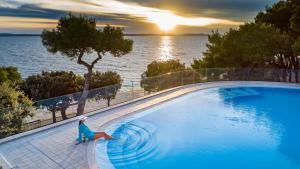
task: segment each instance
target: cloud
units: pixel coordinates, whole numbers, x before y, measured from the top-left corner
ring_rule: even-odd
[[[56,19],[67,14],[67,12],[59,10],[48,9],[40,8],[40,7],[36,5],[26,4],[27,5],[22,5],[18,7],[14,8],[10,8],[0,7],[0,16],[19,17],[25,17],[42,18],[51,18]]]
[[[162,0],[126,0],[126,2],[134,2],[143,5],[157,8],[173,10],[179,12],[177,13],[192,16],[202,16],[207,17],[207,16],[225,19],[233,19],[242,21],[252,19],[255,13],[259,11],[264,9],[267,5],[271,5],[279,0]]]
[[[16,29],[38,29],[51,28],[53,27],[57,24],[57,20],[55,19],[39,19],[35,18],[15,17],[6,17],[0,16],[0,29],[7,29],[11,28]]]
[[[207,27],[212,25],[231,26],[236,26],[249,19],[249,15],[257,11],[264,4],[275,0],[268,0],[264,1],[260,0],[205,0],[163,0],[128,0],[124,1],[114,0],[3,0],[4,2],[0,4],[0,16],[5,17],[12,17],[9,19],[20,17],[26,18],[49,19],[57,19],[65,15],[69,12],[86,14],[94,17],[103,24],[108,24],[123,25],[130,29],[145,28],[150,25],[156,24],[163,29],[168,29],[177,26]]]

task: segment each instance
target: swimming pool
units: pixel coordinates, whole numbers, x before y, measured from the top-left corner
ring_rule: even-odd
[[[128,117],[124,118],[112,123],[106,127],[106,131],[121,139],[114,141],[109,141],[100,140],[96,143],[95,152],[97,165],[102,169],[110,168],[123,169],[168,169],[187,168],[191,169],[206,168],[214,169],[227,168],[239,168],[248,169],[252,168],[293,169],[300,168],[300,89],[260,87],[232,87],[230,88],[214,88],[197,91],[161,104]]]

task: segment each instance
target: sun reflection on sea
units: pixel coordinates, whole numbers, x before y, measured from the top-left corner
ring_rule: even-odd
[[[172,48],[171,40],[169,36],[163,36],[161,39],[160,51],[159,58],[160,60],[164,61],[169,60],[174,58],[174,56],[172,54],[173,46]]]

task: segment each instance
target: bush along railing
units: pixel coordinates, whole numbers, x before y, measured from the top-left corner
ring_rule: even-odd
[[[158,76],[150,77],[142,76],[141,80],[132,82],[125,86],[116,85],[108,86],[91,90],[88,91],[87,102],[85,106],[85,113],[100,110],[107,107],[129,101],[152,93],[179,86],[197,83],[217,81],[263,81],[286,82],[297,82],[299,73],[293,71],[289,71],[281,69],[269,69],[247,68],[208,68],[196,70],[192,69],[177,72],[173,72]],[[0,132],[0,138],[6,137],[18,133],[37,128],[71,118],[76,116],[78,101],[82,93],[78,92],[62,96],[38,101],[33,104],[33,109],[30,108],[31,114],[22,120],[18,119],[18,124],[6,123],[8,122],[7,118],[11,118],[14,113],[26,112],[30,109],[26,105],[12,108],[10,107],[0,108],[0,129],[4,132]],[[19,116],[14,117],[18,118]]]

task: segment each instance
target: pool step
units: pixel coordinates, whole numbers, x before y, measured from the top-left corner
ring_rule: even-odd
[[[252,88],[222,88],[224,89],[219,89],[219,95],[220,95],[222,99],[227,100],[227,99],[231,99],[239,97],[252,96],[256,96],[260,95],[260,93],[254,89]]]
[[[155,135],[157,128],[151,124],[145,121],[132,121],[120,126],[117,130],[114,131],[113,136],[120,139],[116,142],[109,142],[107,147],[109,154],[109,158],[115,166],[120,167],[124,167],[125,165],[133,167],[140,162],[149,158],[155,156],[156,152],[157,144]]]

